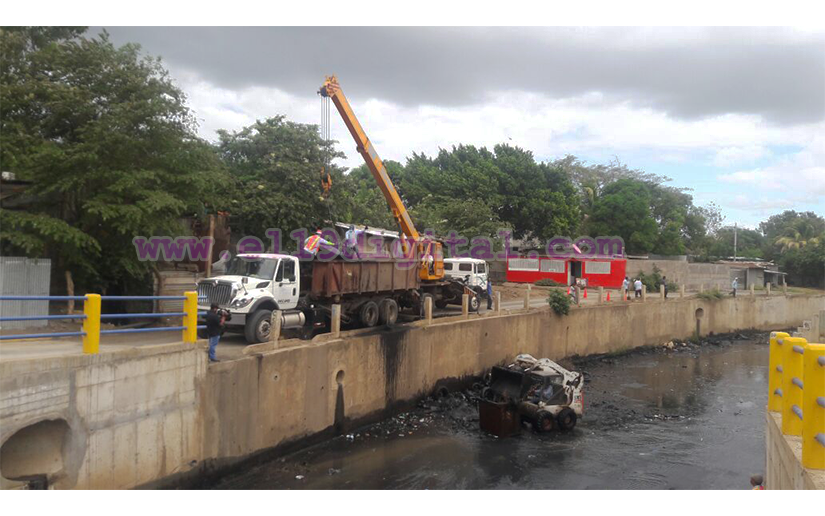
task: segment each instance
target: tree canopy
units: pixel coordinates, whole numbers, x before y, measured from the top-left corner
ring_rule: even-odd
[[[106,33],[89,39],[81,28],[5,28],[0,31],[0,51],[3,57],[0,72],[0,160],[4,170],[13,171],[19,179],[31,181],[31,203],[25,211],[0,210],[2,252],[51,257],[58,269],[73,271],[84,286],[104,290],[138,278],[143,280],[151,265],[138,260],[131,242],[133,237],[180,233],[179,217],[200,213],[217,198],[221,165],[210,145],[197,137],[195,119],[185,104],[185,94],[175,86],[158,59],[140,56],[138,45],[114,46]]]

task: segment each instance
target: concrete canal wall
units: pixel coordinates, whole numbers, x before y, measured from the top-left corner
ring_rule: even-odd
[[[0,435],[3,488],[19,486],[26,475],[45,475],[55,488],[111,488],[169,484],[234,464],[266,450],[275,453],[380,417],[454,379],[482,374],[489,367],[512,359],[518,352],[553,358],[617,351],[692,336],[698,325],[702,334],[750,328],[775,329],[801,325],[804,316],[825,308],[825,296],[778,295],[704,301],[694,298],[590,306],[573,309],[568,316],[557,316],[547,308],[435,320],[429,327],[423,321],[390,329],[360,330],[343,334],[340,338],[323,335],[310,342],[290,340],[280,342],[277,350],[265,345],[247,348],[251,353],[242,359],[206,366],[204,347],[156,346],[94,356],[56,358],[38,362],[0,361]],[[37,454],[22,453],[29,449],[45,450]]]

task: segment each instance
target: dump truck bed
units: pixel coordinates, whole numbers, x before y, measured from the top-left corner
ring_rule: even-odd
[[[327,262],[317,261],[313,263],[311,286],[311,295],[315,298],[324,298],[342,295],[401,291],[419,288],[421,283],[417,263],[390,261],[360,261],[352,262],[341,260],[336,260]]]

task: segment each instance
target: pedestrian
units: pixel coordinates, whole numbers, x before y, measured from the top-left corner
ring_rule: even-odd
[[[642,290],[643,286],[642,281],[638,278],[636,278],[634,282],[635,298],[641,298],[642,296]]]
[[[225,316],[223,313],[219,313],[219,305],[216,303],[211,303],[210,310],[205,316],[206,323],[206,327],[209,345],[209,349],[208,354],[210,362],[216,362],[220,361],[216,357],[216,348],[220,338],[225,322]]]
[[[735,277],[733,280],[731,285],[732,289],[732,296],[735,297],[736,297],[736,293],[738,286],[738,278]]]
[[[351,225],[345,234],[345,243],[347,250],[359,260],[361,259],[358,249],[358,231],[356,230],[354,225]]]
[[[488,275],[487,282],[486,290],[487,296],[487,308],[488,310],[492,309],[493,305],[493,292],[491,279],[490,279]]]
[[[750,482],[753,490],[765,490],[765,487],[763,485],[763,479],[762,475],[756,475],[750,476]]]
[[[319,227],[315,233],[306,239],[304,245],[304,251],[310,253],[314,258],[317,254],[319,250],[321,245],[331,248],[335,245],[326,240],[322,236],[322,231]]]
[[[630,283],[628,277],[626,276],[623,281],[622,285],[623,295],[623,300],[627,300],[629,288]]]
[[[666,276],[662,276],[661,284],[664,285],[664,295],[665,299],[667,299],[668,291],[667,279]]]

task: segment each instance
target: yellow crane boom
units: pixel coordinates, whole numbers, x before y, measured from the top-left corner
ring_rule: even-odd
[[[388,202],[393,214],[405,236],[418,241],[419,235],[402,201],[389,177],[385,166],[355,115],[335,76],[326,77],[326,79],[319,91],[320,96],[328,97],[332,100],[357,145],[357,150],[362,156]]]
[[[327,76],[318,93],[323,97],[327,97],[331,99],[356,143],[357,151],[361,154],[384,196],[404,235],[415,242],[419,250],[419,254],[433,256],[432,267],[425,264],[421,267],[420,278],[430,280],[436,280],[444,277],[443,260],[440,242],[431,242],[423,244],[405,206],[388,175],[386,168],[353,111],[335,75]]]

